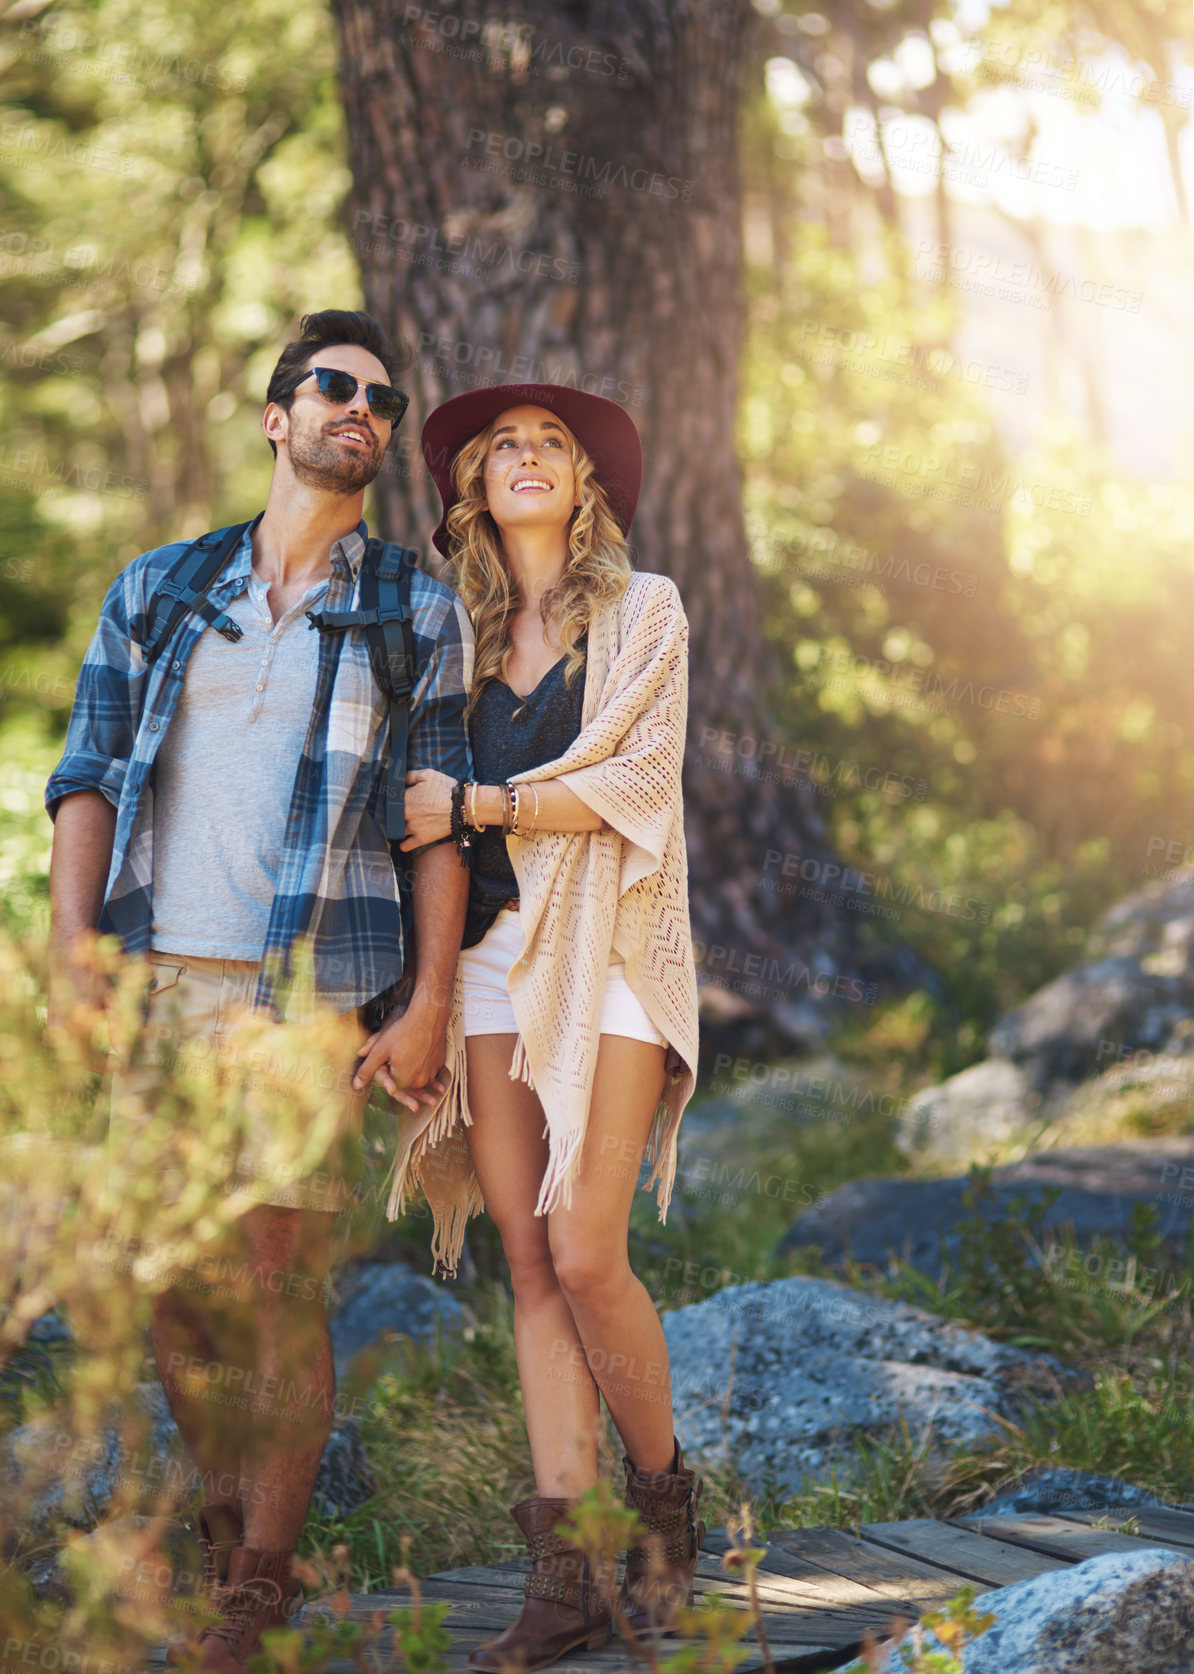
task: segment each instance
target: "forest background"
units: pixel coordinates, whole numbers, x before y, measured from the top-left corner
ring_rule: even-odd
[[[676,573],[708,642],[726,634],[750,694],[735,714],[695,708],[690,740],[690,839],[701,856],[715,822],[771,783],[779,800],[750,856],[717,854],[716,887],[737,898],[738,943],[708,891],[695,903],[702,976],[722,1023],[762,1016],[772,1027],[739,1034],[765,1051],[814,1034],[790,959],[847,922],[838,998],[829,1026],[902,1081],[949,1074],[976,1058],[993,1017],[1078,956],[1091,922],[1115,897],[1185,860],[1194,823],[1190,555],[1189,112],[1194,90],[1194,39],[1185,7],[1161,0],[1125,18],[1105,5],[854,0],[825,9],[761,0],[736,15],[734,102],[743,260],[740,285],[686,320],[676,351],[691,361],[727,359],[750,565],[726,565],[732,598],[757,597],[754,640],[717,600],[716,551],[689,576],[678,553],[640,547],[638,562]],[[428,405],[472,381],[494,381],[475,345],[444,338],[444,322],[402,315],[396,292],[435,271],[462,273],[492,309],[551,267],[545,306],[565,318],[584,288],[579,266],[500,227],[484,241],[367,208],[353,191],[336,32],[358,26],[351,9],[261,0],[201,15],[156,3],[19,0],[6,14],[0,152],[0,417],[0,911],[12,932],[45,923],[49,824],[39,809],[99,600],[112,576],[140,550],[250,514],[263,500],[271,460],[258,431],[263,389],[279,345],[307,307],[363,302],[361,268],[383,244],[416,395],[403,462]],[[532,33],[475,9],[404,7],[388,21],[399,66],[461,61],[476,85],[533,87],[550,134],[565,125],[573,87],[643,79],[626,42],[596,34],[578,55],[576,7]],[[768,999],[734,998],[730,979],[780,910],[790,914]],[[609,365],[599,369],[656,436],[678,423]],[[406,527],[384,478],[374,526],[426,548],[429,526]],[[357,116],[389,88],[345,77]],[[545,191],[517,183],[501,149],[505,205]],[[708,474],[709,460],[688,457],[672,473]],[[404,504],[431,508],[425,478]],[[721,224],[734,266],[740,228]]]
[[[88,1198],[103,1109],[72,1063],[42,1051],[37,970],[48,915],[45,780],[60,748],[79,662],[108,582],[140,550],[250,515],[263,503],[271,463],[259,422],[268,371],[302,311],[367,303],[407,339],[412,410],[366,510],[372,528],[426,549],[434,509],[415,443],[429,407],[472,383],[553,374],[625,401],[649,454],[635,560],[676,576],[693,624],[693,689],[686,791],[705,1038],[702,1101],[718,1093],[793,1052],[829,1051],[891,1100],[980,1059],[994,1018],[1082,956],[1100,913],[1144,882],[1182,873],[1194,852],[1193,345],[1190,332],[1193,20],[1177,0],[1113,9],[1107,0],[934,0],[578,5],[259,0],[204,11],[151,0],[16,0],[0,37],[0,1100],[11,1181],[0,1174],[5,1430],[40,1415],[86,1439],[144,1375],[143,1304],[87,1251],[192,1232],[201,1220],[154,1222],[153,1180],[139,1205]],[[1094,1368],[1095,1390],[940,1485],[916,1437],[852,1499],[827,1489],[763,1517],[828,1522],[957,1508],[1039,1459],[1122,1473],[1173,1496],[1190,1476],[1188,1357],[1190,1284],[1177,1313],[1132,1282],[1112,1301],[1064,1290],[1031,1264],[1011,1222],[998,1239],[976,1234],[965,1270],[926,1298],[943,1312]],[[358,1586],[388,1584],[406,1532],[424,1570],[500,1552],[505,1505],[528,1485],[500,1257],[484,1222],[474,1223],[462,1291],[476,1327],[451,1353],[417,1353],[389,1381],[366,1441],[383,1493],[348,1529],[311,1521],[308,1548],[345,1538]],[[693,1299],[668,1279],[696,1264],[702,1291],[794,1270],[776,1244],[796,1208],[858,1174],[905,1169],[888,1114],[836,1125],[783,1110],[775,1133],[760,1110],[727,1127],[743,1169],[752,1140],[795,1199],[713,1201],[680,1189],[666,1230],[636,1211],[635,1252],[662,1307]],[[56,1307],[90,1355],[44,1367],[25,1336]],[[399,1253],[426,1266],[425,1225],[363,1228],[356,1254]],[[739,1488],[729,1470],[714,1485],[719,1518]],[[178,1094],[201,1117],[208,1087]],[[115,1509],[143,1505],[133,1481]]]

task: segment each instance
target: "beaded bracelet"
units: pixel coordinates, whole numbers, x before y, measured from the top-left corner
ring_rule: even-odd
[[[519,820],[519,788],[515,786],[508,786],[511,800],[511,817],[509,829],[511,834],[520,835]]]
[[[460,866],[468,868],[471,857],[471,837],[463,815],[464,780],[458,780],[454,786],[451,797],[450,827],[451,835],[459,857]]]

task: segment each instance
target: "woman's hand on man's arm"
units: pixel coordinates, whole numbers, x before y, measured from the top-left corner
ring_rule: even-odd
[[[568,787],[551,779],[519,786],[519,833],[525,834],[537,831],[576,833],[606,829],[606,821]],[[451,797],[455,782],[450,776],[429,769],[408,772],[405,811],[407,837],[400,846],[405,852],[442,839],[450,834]],[[464,806],[480,826],[502,826],[504,815],[502,786],[477,785]]]

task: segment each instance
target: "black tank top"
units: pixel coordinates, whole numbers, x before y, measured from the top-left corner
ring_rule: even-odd
[[[475,780],[482,785],[502,784],[512,776],[560,757],[580,733],[586,669],[583,662],[569,685],[563,677],[567,659],[561,658],[547,671],[533,691],[521,698],[501,679],[487,680],[470,711],[469,730]],[[501,828],[491,826],[474,835],[468,912],[462,946],[474,946],[486,934],[505,901],[518,895],[518,886]],[[579,642],[580,650],[587,651],[587,636]]]

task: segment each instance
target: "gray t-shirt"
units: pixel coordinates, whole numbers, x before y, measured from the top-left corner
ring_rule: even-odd
[[[269,613],[267,585],[251,574],[248,587],[225,611],[244,631],[234,644],[210,628],[202,634],[188,663],[175,716],[165,734],[155,765],[152,949],[194,956],[246,960],[260,959],[269,922],[294,784],[313,708],[321,637],[305,619],[327,588],[327,579],[316,584],[274,624]]]

